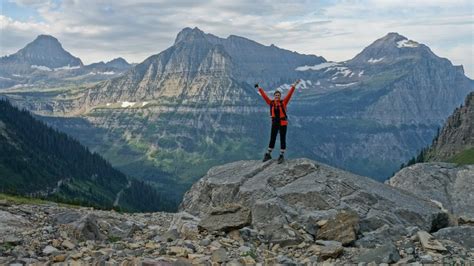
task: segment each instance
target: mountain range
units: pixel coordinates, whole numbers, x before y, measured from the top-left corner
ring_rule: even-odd
[[[61,44],[55,37],[48,35],[39,35],[36,39],[14,54],[6,56],[0,58],[0,89],[15,87],[34,86],[36,87],[41,86],[45,87],[75,85],[95,82],[117,76],[129,69],[132,66],[122,58],[117,58],[106,63],[102,62],[84,65],[80,58],[74,56],[63,48]]]
[[[305,55],[272,46],[265,46],[251,40],[233,35],[223,39],[195,28],[185,28],[178,34],[174,43],[170,48],[149,57],[120,75],[94,84],[84,84],[58,89],[39,89],[23,86],[0,91],[15,104],[32,111],[49,124],[75,137],[93,151],[98,152],[124,173],[155,182],[162,192],[171,189],[180,195],[212,166],[241,159],[255,159],[260,157],[266,146],[269,130],[268,110],[253,87],[253,83],[258,82],[269,92],[279,88],[285,92],[296,78],[302,79],[288,110],[290,126],[288,135],[289,157],[307,157],[380,180],[385,180],[405,161],[431,142],[438,128],[474,87],[473,81],[466,77],[461,66],[455,66],[447,59],[438,57],[427,46],[395,33],[390,33],[372,43],[352,59],[344,62],[329,62],[321,56]]]

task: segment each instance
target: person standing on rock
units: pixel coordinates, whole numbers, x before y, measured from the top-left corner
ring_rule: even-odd
[[[283,100],[281,100],[281,91],[277,90],[274,93],[274,99],[270,99],[262,88],[257,84],[255,84],[255,88],[258,88],[259,93],[270,107],[270,113],[272,120],[271,132],[270,137],[270,142],[267,151],[264,156],[263,163],[271,159],[272,159],[271,154],[275,146],[276,138],[278,133],[280,133],[280,155],[278,159],[278,163],[281,164],[284,160],[284,154],[286,150],[286,137],[288,121],[287,118],[287,105],[291,98],[295,90],[295,88],[300,81],[301,80],[297,80],[293,85],[292,83],[290,90]]]

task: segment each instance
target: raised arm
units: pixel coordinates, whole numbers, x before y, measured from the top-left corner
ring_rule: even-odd
[[[296,87],[300,81],[301,80],[297,80],[293,85],[292,83],[290,90],[283,100],[283,104],[286,105],[287,105],[291,98],[294,92]]]
[[[260,87],[259,86],[258,84],[255,84],[255,88],[258,88],[258,90],[260,94],[268,105],[272,104],[271,103],[271,100],[267,95],[264,90]]]

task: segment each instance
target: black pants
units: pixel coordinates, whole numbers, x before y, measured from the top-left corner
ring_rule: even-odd
[[[273,149],[275,146],[276,138],[279,131],[280,134],[280,142],[281,148],[282,150],[286,149],[286,138],[287,126],[282,126],[278,123],[272,123],[270,140],[269,147],[271,149]]]

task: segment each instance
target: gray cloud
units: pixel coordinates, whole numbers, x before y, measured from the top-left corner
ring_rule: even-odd
[[[456,64],[464,64],[469,76],[474,77],[474,63],[458,53],[467,53],[473,58],[473,51],[466,48],[472,46],[473,32],[472,10],[473,4],[467,0],[431,0],[411,1],[407,4],[396,0],[335,1],[324,5],[317,1],[302,0],[298,1],[238,1],[216,0],[202,1],[180,0],[176,1],[160,0],[155,1],[147,0],[63,0],[58,7],[53,1],[29,0],[16,0],[20,5],[35,8],[44,22],[8,20],[8,13],[1,16],[1,54],[13,53],[39,34],[52,34],[62,42],[64,47],[87,63],[123,56],[129,61],[138,62],[171,46],[177,33],[184,27],[197,27],[221,37],[226,37],[231,34],[243,36],[267,45],[273,44],[287,49],[305,53],[321,55],[331,60],[348,60],[376,39],[391,31],[397,31],[409,38],[437,47],[433,50],[443,56],[451,56]]]

